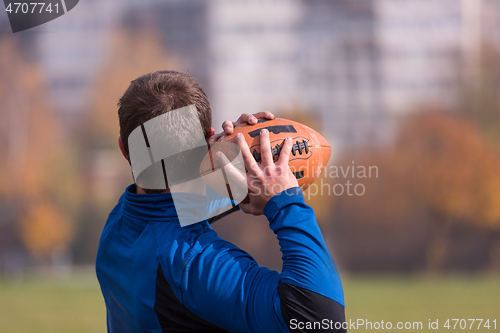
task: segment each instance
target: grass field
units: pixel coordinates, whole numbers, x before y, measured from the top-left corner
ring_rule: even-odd
[[[447,319],[484,319],[497,320],[497,330],[483,328],[477,330],[478,321],[475,322],[473,331],[468,329],[472,321],[468,321],[466,331],[475,332],[500,331],[500,277],[479,277],[449,276],[447,277],[427,277],[423,278],[409,277],[353,277],[345,280],[344,284],[346,303],[346,318],[352,320],[363,319],[375,322],[390,321],[394,327],[399,322],[423,322],[423,332],[428,331],[429,318],[433,321],[439,320],[439,330],[433,330],[443,332],[464,331],[457,325],[455,330],[443,328]],[[453,328],[454,322],[450,320],[450,324]]]
[[[30,332],[45,333],[63,333],[106,332],[105,309],[104,302],[101,295],[97,280],[91,274],[84,274],[84,276],[76,278],[53,279],[43,278],[28,278],[21,282],[0,282],[0,333],[26,333]]]
[[[454,331],[442,328],[446,318],[469,319],[497,319],[497,332],[500,321],[500,277],[462,277],[458,276],[426,278],[398,277],[364,277],[343,278],[346,298],[346,314],[348,320],[366,319],[373,322],[390,321],[395,325],[399,322],[423,322],[423,331],[427,331],[428,319],[439,319],[440,331]],[[77,278],[55,279],[41,278],[28,278],[20,282],[0,281],[0,333],[22,333],[26,332],[55,333],[105,332],[105,308],[96,279],[89,273]],[[484,328],[465,331],[494,332],[493,327],[488,330]],[[359,327],[357,331],[367,331]],[[456,331],[464,331],[457,327]]]

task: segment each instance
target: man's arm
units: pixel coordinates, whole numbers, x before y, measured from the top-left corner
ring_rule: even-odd
[[[247,179],[250,202],[241,206],[244,211],[255,214],[264,213],[270,222],[270,226],[277,235],[279,240],[283,256],[283,264],[279,292],[282,312],[288,327],[297,329],[291,325],[291,320],[314,322],[326,319],[332,323],[344,321],[344,301],[341,283],[337,271],[316,221],[312,208],[305,204],[303,196],[297,182],[288,165],[292,144],[291,138],[285,139],[278,161],[274,164],[271,152],[268,130],[263,129],[260,134],[260,142],[262,162],[258,165],[251,154],[247,144],[241,134],[237,139],[248,172]],[[232,168],[225,159],[225,164]]]
[[[196,315],[230,332],[288,332],[291,327],[293,332],[304,332],[309,330],[299,328],[304,322],[321,323],[321,328],[335,328],[335,322],[344,323],[344,313],[342,286],[336,269],[316,222],[312,208],[305,204],[299,187],[294,187],[274,196],[265,207],[264,212],[270,222],[271,229],[277,234],[283,255],[283,265],[281,274],[259,266],[249,254],[224,240],[218,239],[210,243],[200,254],[196,255],[186,265],[180,288],[182,292],[182,303]]]
[[[316,221],[313,210],[305,204],[302,193],[295,178],[288,167],[288,160],[292,144],[290,139],[285,140],[279,160],[274,164],[269,146],[269,133],[264,130],[260,135],[262,154],[262,166],[256,163],[242,137],[237,137],[248,173],[246,177],[250,194],[248,203],[240,205],[244,211],[253,214],[265,214],[269,220],[271,229],[277,234],[283,256],[283,268],[281,274],[259,266],[250,255],[231,244],[221,239],[209,243],[200,254],[194,256],[186,266],[181,285],[183,303],[197,315],[231,332],[285,332],[291,329],[300,331],[305,321],[319,323],[321,328],[335,328],[335,322],[344,322],[343,294],[339,276]],[[243,176],[225,160],[223,156],[218,156],[219,160],[230,174],[236,179]]]
[[[300,188],[296,187],[287,190],[273,197],[265,206],[264,213],[270,222],[271,229],[277,234],[283,256],[283,262],[279,292],[282,315],[288,327],[300,332],[298,324],[293,327],[293,323],[322,322],[322,328],[335,328],[344,323],[345,319],[343,290],[339,275],[316,221],[312,208],[304,203],[304,199]]]

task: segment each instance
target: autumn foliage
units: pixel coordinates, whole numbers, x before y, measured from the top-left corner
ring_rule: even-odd
[[[21,222],[22,237],[31,254],[36,257],[48,256],[59,253],[64,253],[70,244],[73,234],[71,225],[66,217],[58,209],[48,202],[41,202],[30,206],[28,211]]]
[[[410,185],[418,190],[430,208],[443,216],[492,227],[500,225],[500,159],[496,152],[484,142],[479,131],[472,123],[452,116],[443,112],[432,112],[417,116],[408,121],[401,131],[394,153],[398,155],[410,176]]]
[[[377,270],[393,269],[414,270],[425,269],[433,271],[445,269],[453,253],[457,251],[463,251],[465,245],[454,241],[459,230],[477,230],[490,245],[492,256],[489,260],[493,262],[497,241],[488,237],[488,233],[494,233],[500,228],[500,159],[495,149],[484,139],[476,125],[471,121],[440,110],[428,110],[410,117],[403,123],[393,146],[355,153],[345,154],[341,164],[355,159],[357,164],[378,165],[381,178],[365,180],[366,194],[361,197],[340,197],[332,213],[333,223],[338,223],[337,232],[341,234],[335,241],[347,248],[338,251],[343,252],[347,264],[356,269],[362,267]],[[472,260],[462,257],[463,261]]]
[[[43,76],[39,67],[20,51],[19,41],[13,37],[3,36],[0,42],[0,97],[2,103],[0,114],[0,197],[0,203],[8,202],[14,217],[20,223],[20,227],[2,231],[17,236],[33,256],[38,257],[49,256],[57,252],[61,253],[67,250],[72,239],[72,220],[64,216],[72,212],[73,205],[62,206],[78,192],[78,187],[72,187],[68,192],[68,186],[75,185],[71,178],[65,177],[66,172],[57,172],[66,161],[64,142],[61,138],[61,125],[47,100]]]

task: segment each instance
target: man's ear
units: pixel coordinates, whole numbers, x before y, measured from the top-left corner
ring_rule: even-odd
[[[215,135],[215,130],[211,127],[208,133],[207,132],[206,140],[208,144],[208,141],[210,138],[211,137],[214,135]]]
[[[122,140],[121,135],[119,135],[118,140],[118,144],[121,151],[124,157],[128,160],[128,157],[126,152],[124,148]]]

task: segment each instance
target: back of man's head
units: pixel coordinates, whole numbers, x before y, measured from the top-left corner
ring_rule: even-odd
[[[196,80],[188,74],[174,71],[157,71],[140,77],[132,82],[118,103],[119,107],[118,112],[121,138],[124,150],[128,160],[130,161],[129,145],[128,141],[130,133],[149,120],[170,111],[176,110],[194,104],[196,107],[204,136],[206,137],[209,132],[211,125],[211,108],[207,97]],[[157,193],[162,191],[143,189],[148,193]],[[183,124],[178,124],[179,128]],[[179,129],[180,134],[183,130]]]

